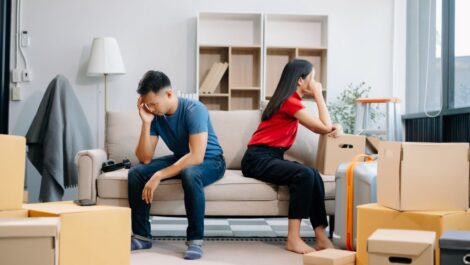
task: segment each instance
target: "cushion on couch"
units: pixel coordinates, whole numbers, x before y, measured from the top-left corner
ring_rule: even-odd
[[[277,200],[278,196],[276,186],[264,183],[255,179],[243,177],[241,171],[237,170],[227,170],[224,177],[212,185],[205,188],[205,196],[207,201],[264,201]],[[128,198],[127,185],[127,176],[128,170],[123,169],[121,170],[101,174],[97,180],[98,184],[98,196],[102,198]],[[183,200],[184,194],[180,179],[169,179],[161,182],[155,193],[154,201],[166,201]]]

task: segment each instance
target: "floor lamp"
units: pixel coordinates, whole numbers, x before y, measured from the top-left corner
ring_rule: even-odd
[[[106,113],[108,109],[107,88],[107,75],[114,75],[125,74],[126,70],[122,58],[118,44],[115,38],[109,37],[99,37],[93,39],[91,51],[87,73],[90,76],[103,76],[104,78],[105,93],[104,94],[104,113],[105,117],[104,128],[104,143],[106,140]]]

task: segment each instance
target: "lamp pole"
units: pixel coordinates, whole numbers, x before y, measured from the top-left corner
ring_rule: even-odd
[[[107,103],[107,73],[104,73],[104,135],[103,142],[105,150],[107,151],[107,144],[106,140],[107,136],[107,112],[108,108]]]

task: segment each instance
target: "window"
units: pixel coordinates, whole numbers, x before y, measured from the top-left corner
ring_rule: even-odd
[[[419,0],[417,1],[408,1],[408,7],[407,14],[408,19],[407,26],[407,76],[406,107],[407,113],[430,112],[438,111],[441,109],[442,95],[442,55],[441,51],[442,35],[442,0]]]
[[[403,116],[406,132],[406,141],[457,142],[470,142],[470,35],[468,30],[469,20],[470,0],[415,0],[407,2],[407,66],[406,93],[407,113]]]
[[[455,42],[454,55],[455,53],[454,62],[454,108],[470,107],[470,32],[467,27],[470,25],[470,18],[469,14],[470,8],[470,0],[455,0]]]

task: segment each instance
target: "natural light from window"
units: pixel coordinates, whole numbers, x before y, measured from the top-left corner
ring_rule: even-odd
[[[455,4],[455,74],[454,89],[455,93],[454,100],[454,108],[465,107],[470,107],[470,30],[469,32],[470,18],[469,14],[470,6],[470,0],[456,0]]]

